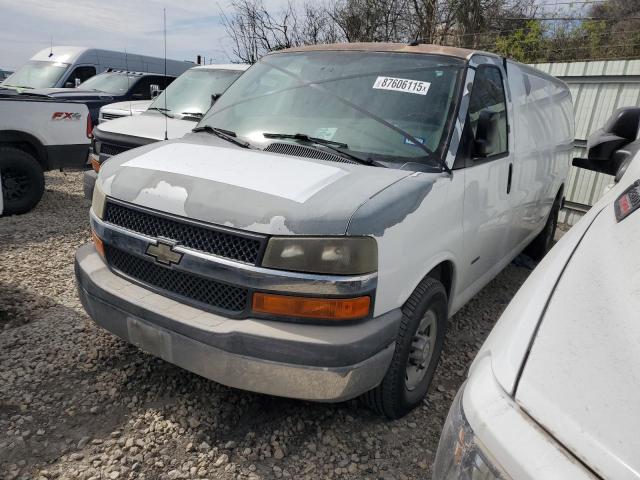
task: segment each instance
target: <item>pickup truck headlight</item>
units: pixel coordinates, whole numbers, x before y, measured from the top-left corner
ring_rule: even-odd
[[[103,219],[106,202],[106,196],[100,187],[99,181],[96,180],[93,192],[92,203],[92,209],[94,213],[98,218]]]
[[[377,271],[377,244],[375,239],[371,237],[274,237],[269,240],[262,263],[263,267],[292,271],[311,273],[339,275],[351,275],[371,273]]]
[[[499,467],[492,462],[489,456],[478,443],[475,434],[466,419],[462,407],[462,398],[464,390],[464,385],[458,392],[449,411],[440,439],[434,467],[433,478],[445,480],[474,480],[478,479],[487,480],[504,480],[510,477],[500,471]]]

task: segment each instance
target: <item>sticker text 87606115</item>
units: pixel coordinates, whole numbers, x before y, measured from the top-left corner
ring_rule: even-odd
[[[398,78],[378,76],[372,88],[376,89],[389,90],[422,95],[426,95],[430,86],[429,82]]]

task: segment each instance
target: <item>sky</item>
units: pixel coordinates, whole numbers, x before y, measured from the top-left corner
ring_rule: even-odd
[[[0,69],[15,70],[38,51],[49,47],[52,37],[53,44],[101,48],[163,57],[163,7],[167,12],[167,58],[194,61],[199,54],[216,63],[225,63],[232,59],[230,45],[221,22],[220,11],[230,12],[225,0],[205,0],[170,1],[162,0],[25,0],[0,0]],[[285,0],[264,0],[267,8],[278,8]]]

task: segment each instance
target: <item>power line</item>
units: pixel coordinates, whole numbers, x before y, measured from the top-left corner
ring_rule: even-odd
[[[530,29],[526,27],[522,27],[514,29],[508,29],[496,31],[482,31],[466,33],[462,34],[458,33],[448,33],[442,36],[446,38],[449,37],[457,38],[466,37],[473,37],[494,36],[498,37],[502,36],[506,33],[522,32],[526,34]],[[632,29],[628,30],[622,29],[620,30],[610,31],[598,33],[591,33],[587,34],[589,38],[607,36],[613,36],[624,33],[639,33],[637,29]],[[541,32],[545,34],[551,33],[554,37],[558,35],[558,30],[554,30],[550,32],[546,31]]]
[[[562,16],[557,17],[529,17],[531,18],[523,17],[502,17],[502,19],[507,20],[522,20],[545,21],[586,21],[599,20],[603,21],[612,20],[618,21],[627,20],[635,20],[640,19],[640,16],[609,17],[600,17],[586,16],[578,17]]]

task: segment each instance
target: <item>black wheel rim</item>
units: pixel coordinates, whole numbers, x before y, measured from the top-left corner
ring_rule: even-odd
[[[17,169],[10,168],[6,169],[3,169],[0,173],[2,184],[2,191],[3,199],[7,202],[19,200],[25,196],[29,191],[31,187],[31,182],[27,174]]]

